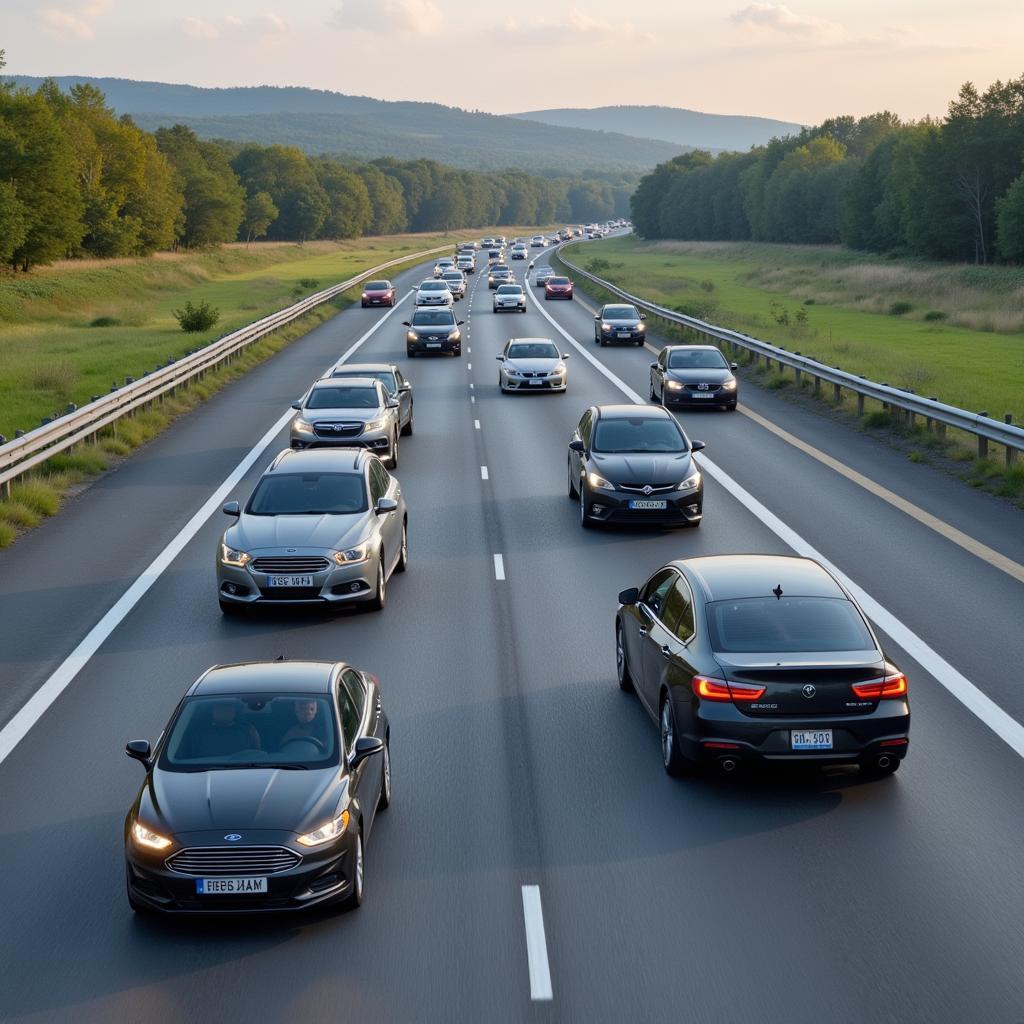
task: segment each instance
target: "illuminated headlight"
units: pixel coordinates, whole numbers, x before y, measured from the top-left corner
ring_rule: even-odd
[[[350,819],[349,811],[345,810],[340,815],[311,832],[297,838],[298,843],[307,847],[314,847],[339,838],[345,833]]]
[[[407,342],[417,342],[419,335],[415,332],[410,330],[407,333]]]
[[[505,368],[507,376],[514,378],[519,378],[521,375],[521,371],[517,367],[509,365],[506,361]]]
[[[369,298],[369,294],[367,292],[363,292],[362,295],[362,299],[365,300]]]
[[[165,850],[172,844],[172,840],[157,833],[137,821],[133,825],[131,831],[132,838],[136,845],[152,850],[159,851]]]
[[[677,490],[691,490],[696,488],[701,483],[701,473],[695,470],[692,474],[679,483]]]
[[[613,491],[616,489],[614,484],[597,474],[592,472],[588,472],[587,479],[590,486],[596,489],[601,489]]]
[[[222,541],[220,545],[220,560],[222,564],[240,568],[244,567],[252,560],[250,555],[243,551],[231,548]]]
[[[606,332],[612,330],[613,328],[611,324],[606,322],[602,322],[601,326],[601,330]]]
[[[448,341],[458,341],[461,336],[460,332],[457,329],[450,332],[448,336]]]
[[[562,374],[566,372],[566,367],[564,363],[559,363],[552,372],[553,375],[558,375]]]
[[[298,432],[303,433],[313,433],[314,429],[311,423],[300,417],[296,417],[292,423],[292,428]]]
[[[723,382],[721,386],[723,390],[731,391],[736,389],[737,383],[734,378],[730,378],[730,379]]]
[[[635,325],[634,329],[641,332],[645,330],[645,324],[641,322],[636,325]]]
[[[378,431],[384,428],[386,424],[386,419],[382,417],[364,423],[363,432],[366,433]]]
[[[670,380],[666,380],[665,385],[671,390],[680,390],[684,388],[684,384],[677,381]]]
[[[365,543],[348,549],[332,552],[332,559],[339,565],[351,564],[364,561],[369,557],[370,543]]]

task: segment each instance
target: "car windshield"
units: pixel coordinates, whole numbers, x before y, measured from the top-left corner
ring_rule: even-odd
[[[453,326],[455,322],[454,315],[450,311],[442,310],[422,310],[414,313],[412,321],[412,326]]]
[[[363,475],[358,473],[270,473],[260,480],[245,509],[246,514],[258,516],[294,515],[345,515],[367,511],[367,504]]]
[[[332,376],[336,378],[352,377],[371,378],[379,380],[391,394],[395,394],[397,390],[397,384],[394,371],[390,370],[372,371],[339,371],[335,370]]]
[[[369,291],[385,291],[391,288],[390,282],[386,281],[371,281],[366,284],[364,290]]]
[[[160,762],[161,769],[179,772],[266,768],[317,769],[339,764],[339,742],[330,700],[326,695],[291,693],[255,693],[193,696],[185,701],[171,726]]]
[[[553,276],[549,278],[548,283],[555,286],[569,285],[569,279],[564,277]]]
[[[512,295],[523,294],[523,290],[521,286],[517,285],[502,285],[497,289],[496,294],[499,295]]]
[[[445,290],[448,286],[442,281],[429,281],[423,283],[420,287],[420,291],[434,291]]]
[[[796,596],[776,598],[772,596],[713,602],[707,606],[712,648],[723,653],[772,653],[873,651],[875,646],[864,622],[854,605],[846,599]]]
[[[606,306],[603,312],[603,319],[608,320],[635,320],[639,319],[639,315],[637,311],[634,307],[626,305],[618,306]]]
[[[721,352],[707,349],[682,349],[669,352],[668,365],[669,369],[723,369],[728,368],[728,364]]]
[[[605,453],[658,452],[680,452],[688,450],[683,437],[673,420],[662,417],[655,418],[638,416],[604,419],[599,419],[594,433],[593,450]]]
[[[377,408],[380,404],[377,388],[364,386],[355,387],[342,385],[332,386],[314,388],[310,393],[305,404],[306,409],[338,409]]]
[[[457,272],[453,273],[444,273],[443,277],[445,281],[456,283],[462,283],[462,274]]]
[[[555,345],[550,342],[530,342],[528,343],[517,343],[510,346],[507,355],[511,359],[558,359],[560,355]]]

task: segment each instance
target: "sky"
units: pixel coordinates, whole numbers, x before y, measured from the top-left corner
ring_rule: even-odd
[[[0,40],[11,74],[108,76],[212,86],[298,85],[387,99],[423,100],[499,113],[556,107],[589,107],[617,104],[658,104],[718,113],[761,115],[810,125],[835,114],[861,115],[886,108],[908,119],[942,114],[962,82],[970,80],[980,87],[1024,73],[1024,1],[1015,0],[791,0],[786,4],[740,0],[567,0],[563,3],[510,3],[479,0],[21,0],[0,0]]]

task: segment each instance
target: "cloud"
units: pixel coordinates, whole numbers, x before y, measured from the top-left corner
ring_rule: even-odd
[[[396,32],[401,35],[426,37],[440,34],[447,26],[439,6],[431,0],[343,0],[342,4],[335,9],[330,20],[332,26],[339,29],[368,32],[378,34]]]
[[[754,3],[730,15],[730,21],[743,27],[816,42],[840,39],[846,34],[844,27],[840,24],[811,16],[798,14],[784,4]]]
[[[47,8],[40,11],[37,16],[51,35],[66,39],[91,40],[95,38],[95,31],[92,22],[111,9],[114,0],[86,0],[70,7],[54,8]]]
[[[193,17],[185,17],[182,22],[182,27],[185,34],[193,38],[211,40],[219,38],[220,34],[219,28],[215,25],[202,19]]]
[[[639,30],[629,22],[601,20],[578,8],[573,8],[559,18],[545,18],[522,20],[507,19],[503,25],[494,29],[494,33],[502,40],[522,43],[564,46],[566,39],[579,39],[589,43],[653,41],[654,35]]]
[[[188,36],[195,39],[211,41],[227,36],[236,37],[245,35],[255,37],[265,43],[272,42],[290,32],[290,26],[286,19],[273,13],[265,13],[249,19],[244,19],[235,15],[226,15],[213,21],[195,17],[186,17],[181,20],[181,29]]]

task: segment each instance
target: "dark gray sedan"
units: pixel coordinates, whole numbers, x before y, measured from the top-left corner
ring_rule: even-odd
[[[646,337],[645,314],[640,313],[635,306],[628,304],[605,304],[594,317],[595,325],[595,342],[603,346],[612,343],[631,343],[638,346],[643,345]]]
[[[399,419],[401,426],[401,434],[407,436],[413,433],[414,398],[412,384],[406,379],[397,365],[392,363],[351,363],[339,362],[326,373],[325,378],[369,378],[378,380],[383,384],[391,399],[399,402]]]
[[[650,363],[650,399],[666,405],[714,406],[736,411],[738,397],[738,386],[735,374],[738,364],[729,362],[715,345],[672,345],[662,349],[656,362]]]

